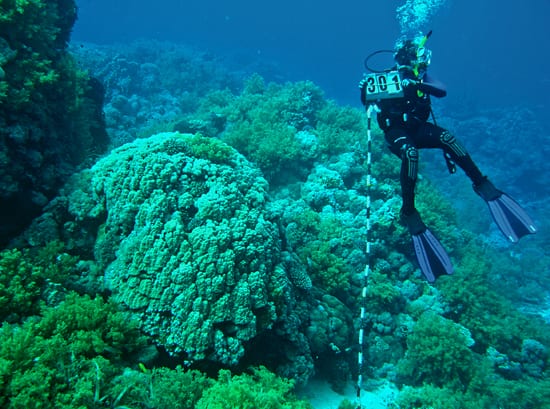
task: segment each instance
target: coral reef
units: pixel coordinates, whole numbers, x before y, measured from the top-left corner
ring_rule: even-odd
[[[238,75],[228,70],[226,61],[220,57],[180,44],[141,40],[130,44],[103,46],[88,44],[73,45],[70,50],[80,64],[94,74],[106,86],[106,99],[105,110],[106,124],[113,146],[117,147],[140,137],[146,137],[161,132],[176,130],[185,133],[204,132],[202,121],[195,117],[191,118],[186,127],[181,127],[185,115],[196,112],[201,99],[214,90],[228,90],[236,92],[243,82]]]
[[[227,129],[222,138],[260,167],[268,180],[274,183],[292,173],[303,173],[302,168],[315,158],[317,151],[317,136],[307,131],[316,126],[318,111],[325,103],[321,89],[308,81],[285,86],[273,84],[265,85],[261,79],[256,76],[249,80],[242,94],[226,106],[225,113],[228,122]]]
[[[537,196],[544,192],[544,186],[548,181],[544,175],[550,168],[549,163],[543,159],[549,153],[549,149],[544,142],[549,132],[537,120],[536,111],[527,107],[520,107],[516,109],[498,109],[469,112],[464,117],[448,116],[440,118],[456,135],[460,135],[467,147],[471,145],[475,147],[476,162],[492,177],[497,184],[506,183],[503,187],[514,196],[524,197],[526,195]],[[524,146],[540,146],[540,154],[529,154],[524,150]],[[515,171],[511,174],[505,170],[511,168]],[[499,157],[499,162],[491,159],[495,157]]]
[[[155,408],[308,407],[292,395],[293,385],[306,383],[316,372],[340,392],[357,373],[357,329],[364,327],[364,377],[370,386],[382,379],[400,385],[395,407],[543,408],[549,398],[548,351],[550,336],[547,323],[533,315],[526,315],[514,302],[543,302],[547,259],[542,246],[519,252],[487,249],[485,240],[456,224],[455,207],[423,175],[419,179],[417,204],[424,218],[452,255],[457,272],[428,286],[416,267],[408,232],[396,221],[399,208],[399,161],[384,150],[382,135],[374,128],[370,229],[371,254],[369,260],[365,248],[367,216],[364,120],[361,111],[326,101],[321,90],[310,82],[271,84],[256,74],[245,80],[242,92],[207,55],[187,54],[179,47],[166,44],[153,50],[141,42],[112,60],[113,50],[85,45],[81,54],[106,82],[107,117],[118,147],[89,168],[75,173],[11,249],[0,252],[0,313],[5,322],[0,332],[0,406],[117,407]],[[361,322],[356,318],[361,305],[367,309]],[[368,260],[371,274],[365,279],[363,273]]]
[[[293,393],[294,381],[280,378],[264,368],[256,368],[249,374],[232,375],[228,370],[221,371],[216,382],[197,370],[186,370],[179,366],[174,369],[164,368],[148,369],[146,352],[148,348],[145,338],[138,332],[138,323],[125,313],[119,312],[114,302],[104,302],[99,296],[94,299],[69,292],[62,301],[54,306],[41,308],[40,314],[20,325],[4,323],[0,330],[0,404],[3,408],[14,409],[34,407],[83,408],[127,407],[148,409],[234,407],[238,404],[242,407],[296,408],[311,408],[306,402],[298,400]],[[138,369],[129,367],[130,362],[139,362]]]

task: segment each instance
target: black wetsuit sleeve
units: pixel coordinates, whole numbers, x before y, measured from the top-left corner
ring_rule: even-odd
[[[367,105],[366,96],[366,82],[365,82],[361,84],[360,93],[360,98],[363,105],[365,106]]]
[[[438,98],[446,97],[447,93],[446,88],[444,84],[426,74],[423,78],[422,82],[418,83],[418,89],[423,92]]]

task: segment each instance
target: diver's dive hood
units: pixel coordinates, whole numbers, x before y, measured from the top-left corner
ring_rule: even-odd
[[[377,73],[390,71],[395,68],[400,69],[410,69],[417,77],[421,71],[425,71],[431,61],[431,51],[424,47],[432,33],[431,29],[426,35],[412,39],[403,40],[398,42],[394,50],[378,50],[368,55],[365,59],[364,64],[366,69],[371,72]],[[383,53],[392,53],[394,58],[397,63],[397,67],[393,67],[388,69],[377,70],[372,68],[369,64],[370,59],[375,56]]]
[[[410,69],[417,77],[421,72],[425,71],[431,62],[431,51],[424,46],[433,32],[430,30],[427,34],[421,37],[418,37],[412,40],[408,39],[397,44],[394,56],[394,58],[398,65],[397,69]]]

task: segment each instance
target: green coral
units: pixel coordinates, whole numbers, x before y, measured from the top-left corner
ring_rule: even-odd
[[[238,407],[247,408],[311,408],[308,404],[297,399],[293,394],[293,382],[278,377],[264,368],[253,369],[252,374],[231,375],[229,371],[221,371],[216,382],[197,370],[186,370],[179,366],[173,369],[163,367],[150,369],[140,364],[140,370],[129,368],[125,359],[137,353],[146,346],[144,339],[140,334],[137,322],[118,310],[114,303],[70,293],[59,306],[43,308],[41,316],[20,325],[4,324],[0,329],[0,406],[7,409],[40,408],[57,408],[68,409],[79,408],[130,407],[138,409],[181,409]]]
[[[399,290],[390,280],[388,276],[377,271],[375,270],[370,272],[368,280],[367,305],[368,306],[367,310],[372,313],[381,313],[387,311],[394,313],[398,313],[405,306],[405,301]]]
[[[197,135],[191,137],[188,142],[189,144],[192,156],[205,159],[216,164],[222,164],[231,160],[236,154],[235,150],[223,142],[216,138],[210,138]]]
[[[24,249],[17,249],[5,250],[0,253],[0,319],[12,322],[18,321],[22,318],[37,313],[45,297],[55,297],[56,287],[62,284],[76,269],[77,258],[63,252],[63,245],[59,242],[51,242],[42,247],[34,250]]]
[[[324,289],[330,293],[336,293],[349,290],[349,282],[350,270],[343,259],[331,252],[330,243],[323,241],[313,241],[297,252],[305,259],[306,263],[309,263],[309,270],[313,283]]]
[[[416,408],[420,409],[431,408],[468,409],[480,409],[486,407],[487,399],[480,401],[480,397],[476,397],[476,401],[460,392],[443,387],[442,388],[432,385],[425,385],[417,388],[409,387],[404,387],[396,400],[396,406],[389,406],[401,409],[412,409]]]
[[[223,134],[223,139],[259,166],[268,178],[272,179],[287,167],[294,167],[299,166],[298,162],[304,158],[304,154],[300,141],[296,136],[297,132],[316,125],[317,121],[317,113],[321,106],[325,104],[321,90],[310,82],[302,82],[283,86],[276,84],[265,85],[260,77],[254,75],[249,81],[243,93],[232,100],[223,110],[228,121],[227,131]]]
[[[441,387],[429,384],[418,387],[404,387],[400,392],[392,408],[401,409],[447,408],[460,409],[492,409],[496,408],[509,409],[545,409],[550,398],[550,380],[536,381],[530,379],[518,381],[510,381],[502,379],[489,372],[482,362],[477,370],[476,377],[471,384],[457,390],[446,386]]]
[[[320,155],[333,155],[348,151],[351,146],[357,147],[364,139],[364,121],[360,111],[349,107],[340,107],[333,102],[324,100],[322,91],[312,83],[307,81],[282,85],[273,83],[267,84],[258,74],[249,77],[241,95],[235,96],[227,91],[216,91],[203,98],[196,116],[207,119],[214,111],[217,116],[227,120],[227,126],[221,137],[259,166],[270,181],[279,181],[278,174],[287,170],[301,168]]]
[[[93,299],[88,296],[80,296],[71,292],[59,306],[45,311],[40,322],[33,327],[35,334],[46,339],[60,337],[66,342],[70,344],[71,353],[81,356],[93,356],[104,354],[117,358],[125,354],[136,350],[143,345],[143,339],[139,337],[138,326],[136,321],[127,322],[127,318],[123,313],[119,312],[114,302],[105,303],[99,296]]]
[[[352,147],[357,144],[363,144],[367,141],[365,132],[366,126],[364,114],[359,110],[349,107],[340,107],[334,102],[330,101],[318,111],[317,119],[316,132],[319,138],[320,151],[326,155],[334,155],[345,152],[349,152]]]
[[[442,312],[447,318],[431,313],[422,314],[407,338],[407,350],[404,357],[398,364],[398,376],[400,381],[420,388],[405,387],[397,400],[398,408],[451,407],[468,409],[479,408],[544,408],[548,393],[547,364],[547,354],[545,346],[549,343],[548,325],[533,317],[527,317],[519,313],[510,302],[496,292],[489,284],[487,278],[489,267],[478,243],[472,243],[459,250],[462,259],[452,280],[442,281],[440,287],[445,305]]]
[[[217,383],[207,390],[197,404],[196,409],[231,409],[235,408],[248,409],[312,409],[311,405],[304,401],[298,400],[292,393],[294,383],[290,380],[279,378],[264,367],[254,368],[251,374],[233,375],[227,370],[220,370]]]
[[[283,167],[299,159],[299,146],[295,137],[295,130],[286,124],[276,123],[268,119],[264,119],[260,116],[251,121],[241,121],[235,124],[227,134],[224,139],[261,168],[268,177],[272,177],[281,171]]]
[[[440,316],[434,314],[426,313],[420,318],[407,338],[407,350],[404,358],[398,365],[399,376],[416,385],[424,383],[430,383],[438,386],[449,385],[456,387],[460,385],[468,384],[473,377],[475,356],[471,348],[473,342],[466,328]]]
[[[66,299],[56,307],[48,307],[42,310],[43,316],[37,320],[28,320],[22,326],[4,324],[0,330],[0,378],[2,382],[0,386],[0,406],[8,408],[48,407],[90,407],[99,406],[98,373],[111,373],[115,371],[113,365],[120,361],[124,355],[135,352],[142,348],[145,344],[137,329],[137,324],[119,311],[113,303],[106,303],[99,298],[92,299],[71,293],[67,295]]]
[[[341,239],[346,236],[346,227],[338,218],[316,212],[308,207],[300,207],[287,221],[292,227],[287,230],[287,239],[291,242],[302,262],[306,267],[314,285],[332,294],[343,294],[349,289],[351,269],[336,248],[335,238]]]
[[[423,179],[418,185],[417,192],[417,208],[422,217],[423,221],[437,234],[438,239],[442,242],[449,253],[453,255],[454,249],[462,247],[468,235],[458,230],[457,225],[457,216],[450,200],[443,195],[437,188],[437,187],[427,180]]]
[[[488,380],[486,385],[488,397],[480,401],[487,403],[483,406],[487,408],[499,407],[505,409],[523,409],[527,408],[534,409],[546,409],[550,400],[550,379],[546,379],[539,381],[531,379],[526,379],[519,382],[499,379],[495,380]],[[472,409],[480,407],[472,405]]]
[[[112,406],[149,409],[194,409],[202,396],[203,392],[213,385],[214,381],[198,370],[187,370],[178,365],[174,370],[165,367],[137,370],[127,368],[113,376],[103,379],[101,396],[106,397],[105,401],[110,401]],[[99,406],[103,402],[98,402],[95,406]]]
[[[449,316],[456,321],[469,328],[476,343],[476,351],[484,353],[489,346],[495,347],[499,352],[504,353],[513,359],[519,361],[522,347],[522,343],[525,338],[539,339],[545,344],[550,343],[550,333],[546,325],[534,317],[527,317],[519,312],[509,301],[499,294],[489,284],[486,278],[490,271],[490,267],[477,243],[472,243],[465,248],[462,262],[452,280],[445,281],[441,287],[442,292],[449,307]]]

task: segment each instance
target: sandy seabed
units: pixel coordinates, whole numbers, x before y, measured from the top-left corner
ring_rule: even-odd
[[[300,398],[308,401],[313,405],[314,409],[336,409],[345,398],[355,404],[358,403],[357,395],[355,385],[350,383],[346,388],[343,394],[335,392],[331,387],[329,383],[323,380],[313,379],[304,387],[297,391]],[[362,390],[360,396],[359,402],[364,409],[387,409],[388,405],[393,402],[397,394],[397,388],[391,382],[385,382],[372,390]]]

